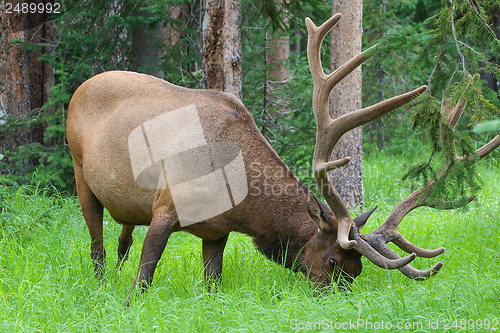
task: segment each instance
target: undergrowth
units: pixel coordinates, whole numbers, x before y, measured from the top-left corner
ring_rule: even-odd
[[[442,332],[448,324],[449,331],[493,331],[485,326],[500,328],[500,235],[498,231],[500,211],[500,166],[497,160],[490,158],[483,161],[479,170],[484,182],[477,201],[464,210],[442,211],[422,208],[411,213],[403,221],[399,229],[408,239],[422,247],[434,248],[443,246],[448,250],[437,259],[417,258],[412,265],[423,270],[440,261],[445,263],[440,273],[427,281],[420,282],[409,280],[397,271],[385,271],[364,260],[364,271],[355,281],[352,294],[335,292],[335,286],[326,291],[316,290],[303,275],[289,271],[263,257],[254,247],[249,237],[232,233],[226,247],[222,281],[215,292],[209,293],[203,281],[201,240],[185,232],[172,235],[156,271],[153,285],[147,293],[133,298],[128,308],[124,304],[137,268],[146,228],[137,227],[130,257],[121,270],[116,269],[117,259],[116,255],[117,241],[121,228],[106,214],[104,243],[108,251],[105,279],[100,284],[93,276],[93,265],[90,259],[90,240],[76,198],[58,195],[53,189],[42,187],[21,187],[15,190],[0,186],[0,329],[6,332],[246,332],[337,331],[345,332],[388,331]],[[379,209],[370,219],[367,232],[379,225],[395,204],[412,190],[398,180],[399,160],[380,154],[372,154],[365,163],[365,200],[367,208],[379,204]]]

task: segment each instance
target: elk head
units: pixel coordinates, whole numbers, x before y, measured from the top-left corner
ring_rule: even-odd
[[[338,222],[329,207],[320,201],[309,191],[308,204],[308,211],[309,215],[316,225],[317,230],[304,249],[304,255],[302,259],[303,267],[303,271],[312,281],[321,286],[326,286],[336,281],[340,289],[348,289],[353,280],[360,274],[362,269],[361,254],[355,250],[346,250],[341,247],[337,241],[338,237]],[[353,220],[358,233],[360,232],[370,215],[374,212],[376,208],[372,210],[360,215]]]
[[[309,33],[307,51],[310,68],[314,83],[313,98],[313,109],[317,126],[313,165],[314,176],[319,190],[332,212],[323,204],[317,203],[316,207],[308,210],[318,227],[318,231],[305,248],[304,262],[309,268],[312,280],[324,284],[330,282],[329,274],[334,280],[340,277],[344,282],[351,282],[361,271],[361,256],[363,255],[377,266],[386,269],[398,269],[407,277],[418,280],[427,278],[437,273],[443,264],[439,262],[428,270],[417,270],[408,264],[417,256],[430,258],[441,254],[446,250],[442,247],[434,250],[428,250],[416,246],[406,239],[397,229],[400,222],[413,209],[424,206],[446,209],[457,207],[447,202],[435,204],[429,202],[428,198],[419,196],[424,188],[418,189],[403,200],[393,209],[384,223],[374,231],[366,235],[360,233],[361,229],[373,210],[355,219],[351,218],[349,212],[329,178],[328,171],[344,166],[351,161],[349,157],[334,161],[330,161],[332,150],[342,135],[348,131],[374,120],[409,102],[424,92],[428,87],[423,86],[412,91],[333,119],[329,115],[328,101],[331,90],[346,76],[368,59],[376,45],[370,49],[355,56],[328,76],[324,73],[321,63],[320,54],[321,44],[325,36],[341,18],[341,14],[337,14],[318,27],[307,17],[306,23]],[[461,99],[454,108],[450,108],[443,100],[442,112],[445,125],[454,129],[465,104]],[[499,135],[477,151],[478,161],[495,149],[500,145],[500,137]],[[391,242],[410,255],[403,258],[387,246],[387,242]],[[446,177],[451,170],[443,167],[437,177]],[[428,189],[434,185],[432,181],[426,185]],[[472,195],[463,205],[473,200]],[[327,238],[329,246],[323,245]],[[455,155],[456,161],[463,159]],[[313,199],[309,198],[309,208]]]

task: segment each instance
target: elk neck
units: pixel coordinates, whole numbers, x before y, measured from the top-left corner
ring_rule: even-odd
[[[266,164],[258,163],[250,164],[249,177],[249,206],[252,211],[244,218],[248,221],[242,222],[243,230],[237,230],[251,236],[257,248],[268,258],[291,269],[297,270],[303,256],[304,247],[313,236],[317,228],[307,213],[308,187],[299,180],[276,154],[273,150],[271,163],[268,159]]]

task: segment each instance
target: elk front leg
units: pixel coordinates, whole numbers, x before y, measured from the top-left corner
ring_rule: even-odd
[[[81,206],[82,213],[90,234],[91,240],[91,257],[94,261],[94,269],[96,277],[100,279],[104,274],[105,260],[106,252],[103,243],[103,206],[91,190],[84,178],[82,168],[75,162],[75,176],[77,191]]]
[[[128,256],[130,248],[133,242],[133,232],[135,228],[135,225],[131,224],[124,224],[123,227],[122,232],[119,237],[119,243],[117,251],[118,253],[118,265],[120,268],[124,261],[128,259]]]
[[[223,254],[228,237],[227,235],[219,239],[211,241],[203,239],[202,244],[202,248],[204,267],[204,274],[206,282],[210,285],[210,283],[215,282],[219,282],[222,271]]]
[[[135,289],[138,283],[141,291],[141,292],[145,291],[151,284],[156,266],[161,257],[167,243],[169,237],[174,230],[175,225],[178,224],[177,216],[173,208],[171,210],[166,207],[161,207],[156,209],[150,226],[146,234],[142,250],[139,268],[132,287],[132,293]]]

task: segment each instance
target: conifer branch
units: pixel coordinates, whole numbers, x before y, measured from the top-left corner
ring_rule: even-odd
[[[455,28],[454,19],[455,8],[453,0],[448,0],[451,5],[452,10],[451,11],[450,15],[452,31],[457,51],[461,59],[462,64],[462,68],[464,76],[466,75],[466,67],[465,58],[463,54],[461,53],[460,48],[457,37]]]
[[[436,63],[432,71],[428,80],[428,84],[429,92],[431,92],[431,81],[436,71],[439,64],[441,58],[444,53],[444,45],[446,40],[446,36],[443,36],[440,47],[440,50],[437,58]]]
[[[479,19],[484,25],[491,34],[492,35],[494,39],[498,41],[498,38],[497,38],[495,33],[491,28],[484,20],[478,11],[476,7],[473,2],[469,0],[468,2],[470,3],[471,7],[472,8]]]
[[[478,56],[482,58],[484,58],[484,57],[470,46],[463,42],[459,41],[458,42],[458,43],[466,47],[472,51]]]

